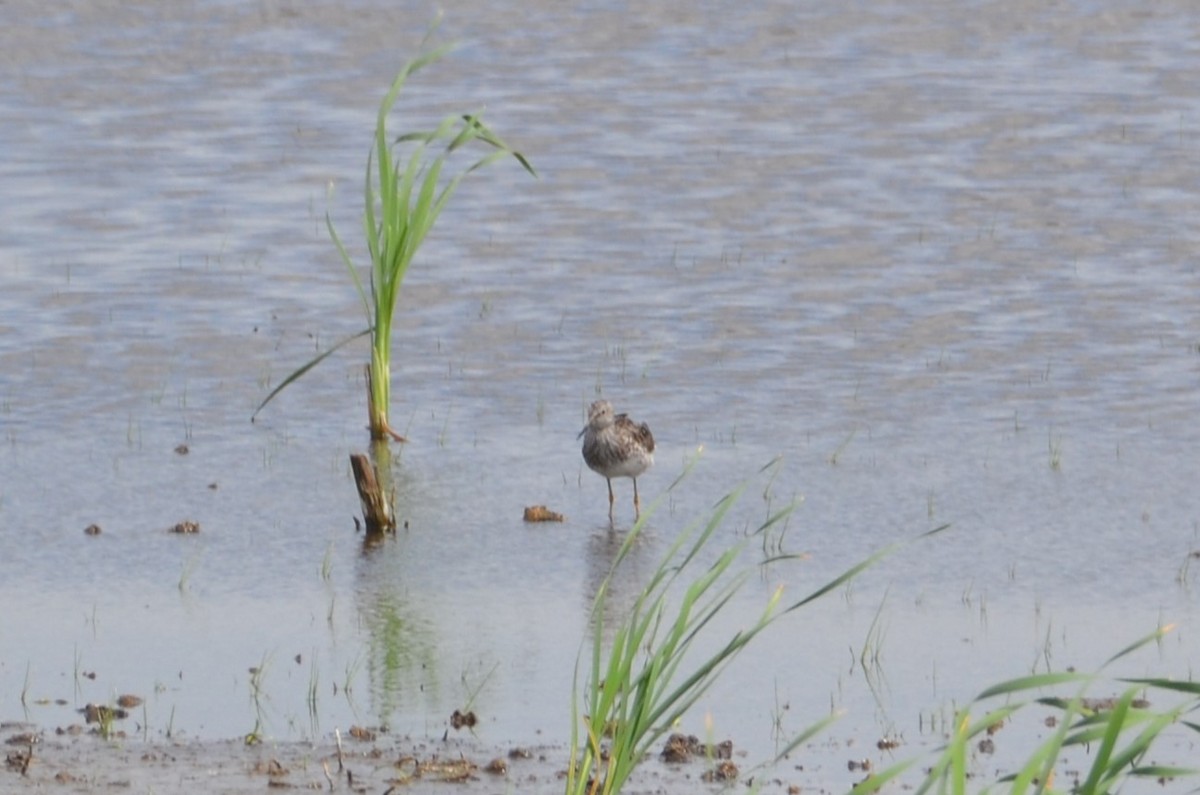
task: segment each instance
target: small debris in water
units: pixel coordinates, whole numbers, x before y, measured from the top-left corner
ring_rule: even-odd
[[[182,521],[170,528],[168,532],[176,534],[194,534],[200,532],[200,524],[194,521]]]
[[[1116,706],[1118,700],[1114,697],[1109,697],[1105,698],[1082,698],[1082,707],[1086,710],[1097,712],[1112,711]],[[1150,702],[1145,699],[1133,699],[1129,705],[1136,709],[1144,709],[1150,707]]]
[[[516,747],[509,750],[508,755],[509,759],[528,759],[532,758],[532,752],[525,748],[521,747]]]
[[[209,484],[208,485],[208,489],[216,491],[219,487],[217,482],[213,482]]]
[[[348,731],[348,733],[353,739],[366,742],[371,742],[375,740],[376,736],[375,732],[360,726],[352,725]]]
[[[440,760],[436,757],[426,761],[421,761],[412,756],[403,756],[393,765],[401,772],[401,777],[388,782],[395,784],[406,784],[415,779],[424,778],[446,782],[459,782],[467,780],[477,768],[475,764],[465,759],[446,761]]]
[[[40,735],[35,732],[24,732],[11,736],[5,740],[5,744],[12,745],[32,746],[36,743],[40,742]]]
[[[562,514],[549,510],[545,505],[535,505],[533,506],[527,506],[524,510],[524,522],[564,522],[564,517]]]
[[[979,752],[985,754],[993,754],[995,750],[994,742],[989,736],[980,740],[977,746]]]
[[[847,764],[848,770],[852,772],[857,771],[869,772],[871,769],[871,762],[868,758],[861,760],[849,760]]]
[[[738,775],[738,769],[734,763],[728,760],[725,760],[718,763],[715,768],[709,770],[702,774],[701,779],[706,782],[723,781],[731,781],[736,779]]]
[[[272,758],[268,761],[259,761],[254,767],[252,771],[254,774],[265,775],[271,778],[281,778],[287,776],[289,772],[277,759]]]
[[[137,695],[129,694],[124,694],[117,697],[117,705],[123,708],[130,709],[139,706],[143,703],[143,699]]]
[[[174,453],[181,455],[187,455],[190,451],[188,445],[181,443],[174,448]]]
[[[22,775],[27,773],[29,766],[32,761],[32,750],[21,752],[14,752],[7,755],[5,760],[7,768]]]
[[[988,726],[986,730],[987,734],[989,737],[997,733],[1005,724],[1005,720],[1000,720]]]
[[[85,715],[85,723],[108,723],[115,719],[124,719],[128,717],[128,713],[123,709],[115,709],[108,706],[89,703],[83,708],[77,711]]]
[[[877,743],[877,748],[880,750],[884,750],[889,751],[898,748],[901,744],[900,739],[886,737],[881,739]]]
[[[508,771],[507,761],[499,756],[491,760],[484,768],[486,772],[496,775],[505,775]]]
[[[468,711],[464,713],[456,709],[451,716],[450,721],[452,728],[457,730],[464,727],[473,728],[477,722],[477,717],[473,711]]]
[[[85,528],[84,532],[86,535],[93,536],[100,535],[102,531],[101,527],[97,524],[90,524]]]

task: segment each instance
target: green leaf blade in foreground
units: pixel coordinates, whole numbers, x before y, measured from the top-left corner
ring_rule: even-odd
[[[1011,695],[1031,690],[1042,689],[1065,683],[1087,682],[1092,677],[1084,674],[1069,672],[1060,672],[1025,676],[1012,679],[987,688],[978,695],[975,700],[980,701],[1000,695]]]
[[[592,632],[592,671],[585,679],[595,683],[597,670],[604,670],[603,688],[622,695],[608,704],[590,702],[601,709],[583,717],[588,738],[600,737],[610,725],[615,729],[610,739],[604,778],[593,776],[601,751],[598,747],[572,747],[567,793],[618,793],[654,743],[674,727],[751,641],[781,618],[845,583],[901,545],[897,544],[877,553],[785,610],[778,610],[782,592],[777,588],[756,620],[736,632],[715,652],[692,661],[688,653],[721,612],[727,609],[754,567],[739,571],[734,566],[746,546],[745,538],[716,556],[715,561],[693,576],[691,571],[747,483],[742,483],[714,505],[711,519],[696,532],[694,524],[678,535],[628,613],[621,619],[605,663],[601,634]],[[619,552],[593,603],[593,621],[604,614],[607,588],[624,557]],[[658,504],[658,499],[630,532],[634,536]],[[677,579],[683,587],[673,605],[668,598]],[[790,508],[773,514],[774,522],[786,515]],[[571,713],[574,719],[580,714],[573,705]],[[572,736],[578,738],[582,735],[573,729]],[[595,786],[588,790],[589,777]]]

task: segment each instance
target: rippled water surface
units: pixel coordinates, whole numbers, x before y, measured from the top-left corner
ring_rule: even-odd
[[[752,577],[722,630],[750,621],[777,584],[797,599],[884,545],[950,522],[950,531],[907,548],[762,639],[700,704],[687,731],[729,736],[755,760],[834,708],[847,714],[799,764],[823,787],[853,782],[846,758],[888,759],[874,741],[885,734],[934,745],[930,727],[989,683],[1047,667],[1089,670],[1161,623],[1179,623],[1166,641],[1125,661],[1120,673],[1189,676],[1198,647],[1192,552],[1197,546],[1200,196],[1200,18],[1184,3],[759,4],[734,13],[721,4],[448,3],[439,36],[462,47],[409,84],[393,125],[408,128],[476,108],[539,169],[538,181],[505,163],[466,180],[410,271],[396,321],[393,420],[412,438],[393,462],[403,532],[377,549],[363,550],[347,454],[367,448],[361,346],[331,357],[249,422],[254,407],[292,368],[364,326],[360,305],[324,228],[326,209],[360,256],[361,182],[377,101],[435,13],[425,4],[133,4],[0,5],[0,698],[0,715],[65,726],[81,704],[135,691],[148,699],[133,717],[153,736],[313,738],[356,723],[440,738],[454,709],[472,707],[488,742],[566,742],[572,672],[593,596],[633,518],[628,481],[619,481],[616,529],[607,526],[605,482],[582,467],[575,435],[598,392],[654,428],[658,465],[639,481],[644,500],[662,499],[614,592],[614,610],[628,605],[678,531],[777,455],[778,474],[756,478],[720,533],[727,545],[788,500],[801,500],[776,548],[807,557]],[[540,502],[567,515],[564,525],[525,525],[521,508]],[[667,489],[702,445],[696,470],[668,495]],[[194,538],[165,532],[183,519],[201,523]]]

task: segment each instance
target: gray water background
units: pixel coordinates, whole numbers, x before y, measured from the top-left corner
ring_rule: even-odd
[[[477,110],[536,165],[539,181],[504,163],[466,181],[410,271],[396,321],[393,421],[411,437],[394,468],[404,529],[394,542],[364,554],[347,454],[366,447],[361,345],[327,360],[249,423],[254,406],[290,371],[366,322],[323,224],[326,209],[361,259],[361,182],[378,100],[436,12],[424,3],[14,4],[0,6],[0,618],[0,716],[64,725],[82,704],[133,691],[148,698],[134,716],[150,736],[312,738],[355,723],[440,738],[453,708],[474,707],[485,742],[565,742],[571,680],[592,597],[633,517],[628,481],[619,481],[616,531],[608,528],[604,481],[582,467],[575,436],[598,393],[655,429],[658,465],[639,481],[644,500],[663,497],[615,597],[625,606],[676,534],[760,466],[782,455],[778,476],[755,480],[721,534],[731,544],[787,500],[802,500],[778,544],[807,558],[750,580],[725,630],[750,621],[779,583],[796,599],[882,546],[949,522],[952,530],[905,550],[762,640],[701,703],[685,730],[731,737],[760,760],[789,732],[842,708],[847,714],[803,763],[826,786],[852,780],[846,757],[886,759],[873,740],[894,733],[913,747],[937,742],[936,722],[992,682],[1051,666],[1090,669],[1161,623],[1179,623],[1165,641],[1124,662],[1121,673],[1189,676],[1197,645],[1191,552],[1198,544],[1197,442],[1200,15],[1185,3],[650,4],[448,3],[438,39],[462,46],[405,89],[396,128],[421,127],[449,112]],[[524,525],[521,508],[541,502],[567,515],[565,525]],[[702,445],[698,466],[670,495],[664,492]],[[186,518],[202,524],[196,538],[164,532]],[[873,672],[857,660],[864,648],[880,652]],[[256,705],[249,667],[263,668]]]

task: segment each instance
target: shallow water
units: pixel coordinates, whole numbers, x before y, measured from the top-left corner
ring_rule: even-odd
[[[131,8],[97,3],[0,8],[0,218],[0,600],[0,715],[64,725],[82,703],[140,692],[147,736],[314,738],[355,723],[440,738],[454,708],[473,707],[485,742],[564,742],[572,671],[593,595],[631,521],[630,484],[619,482],[617,532],[607,527],[603,481],[582,467],[575,436],[597,392],[654,427],[659,463],[640,483],[645,500],[664,495],[615,597],[625,605],[679,530],[769,460],[784,457],[765,502],[757,480],[723,531],[727,543],[789,499],[801,499],[781,548],[810,556],[752,580],[728,629],[750,619],[779,582],[798,598],[882,546],[949,522],[952,530],[908,548],[766,638],[703,701],[687,731],[704,733],[704,713],[755,760],[772,753],[774,719],[795,732],[836,708],[848,713],[806,762],[840,787],[848,755],[884,759],[873,741],[886,733],[926,746],[925,726],[992,682],[1050,666],[1089,669],[1163,621],[1180,625],[1167,641],[1126,661],[1121,673],[1189,676],[1196,645],[1193,551],[1200,511],[1196,480],[1198,113],[1197,34],[1183,5],[886,4],[805,11],[766,2],[733,18],[718,6],[601,4],[571,13],[556,4],[450,3],[441,32],[464,46],[408,87],[401,127],[482,105],[495,129],[534,160],[540,181],[505,163],[465,182],[409,273],[396,326],[393,421],[411,437],[394,464],[403,530],[394,542],[363,552],[347,455],[365,448],[361,347],[329,359],[249,423],[254,406],[292,369],[365,323],[323,225],[327,207],[345,238],[357,241],[362,170],[379,93],[418,41],[432,9],[364,4],[319,11],[283,3]],[[854,664],[880,615],[883,688]],[[524,525],[521,508],[541,502],[568,515],[565,525]],[[701,463],[675,491],[665,491],[701,445]],[[186,518],[202,524],[196,538],[164,532]]]

